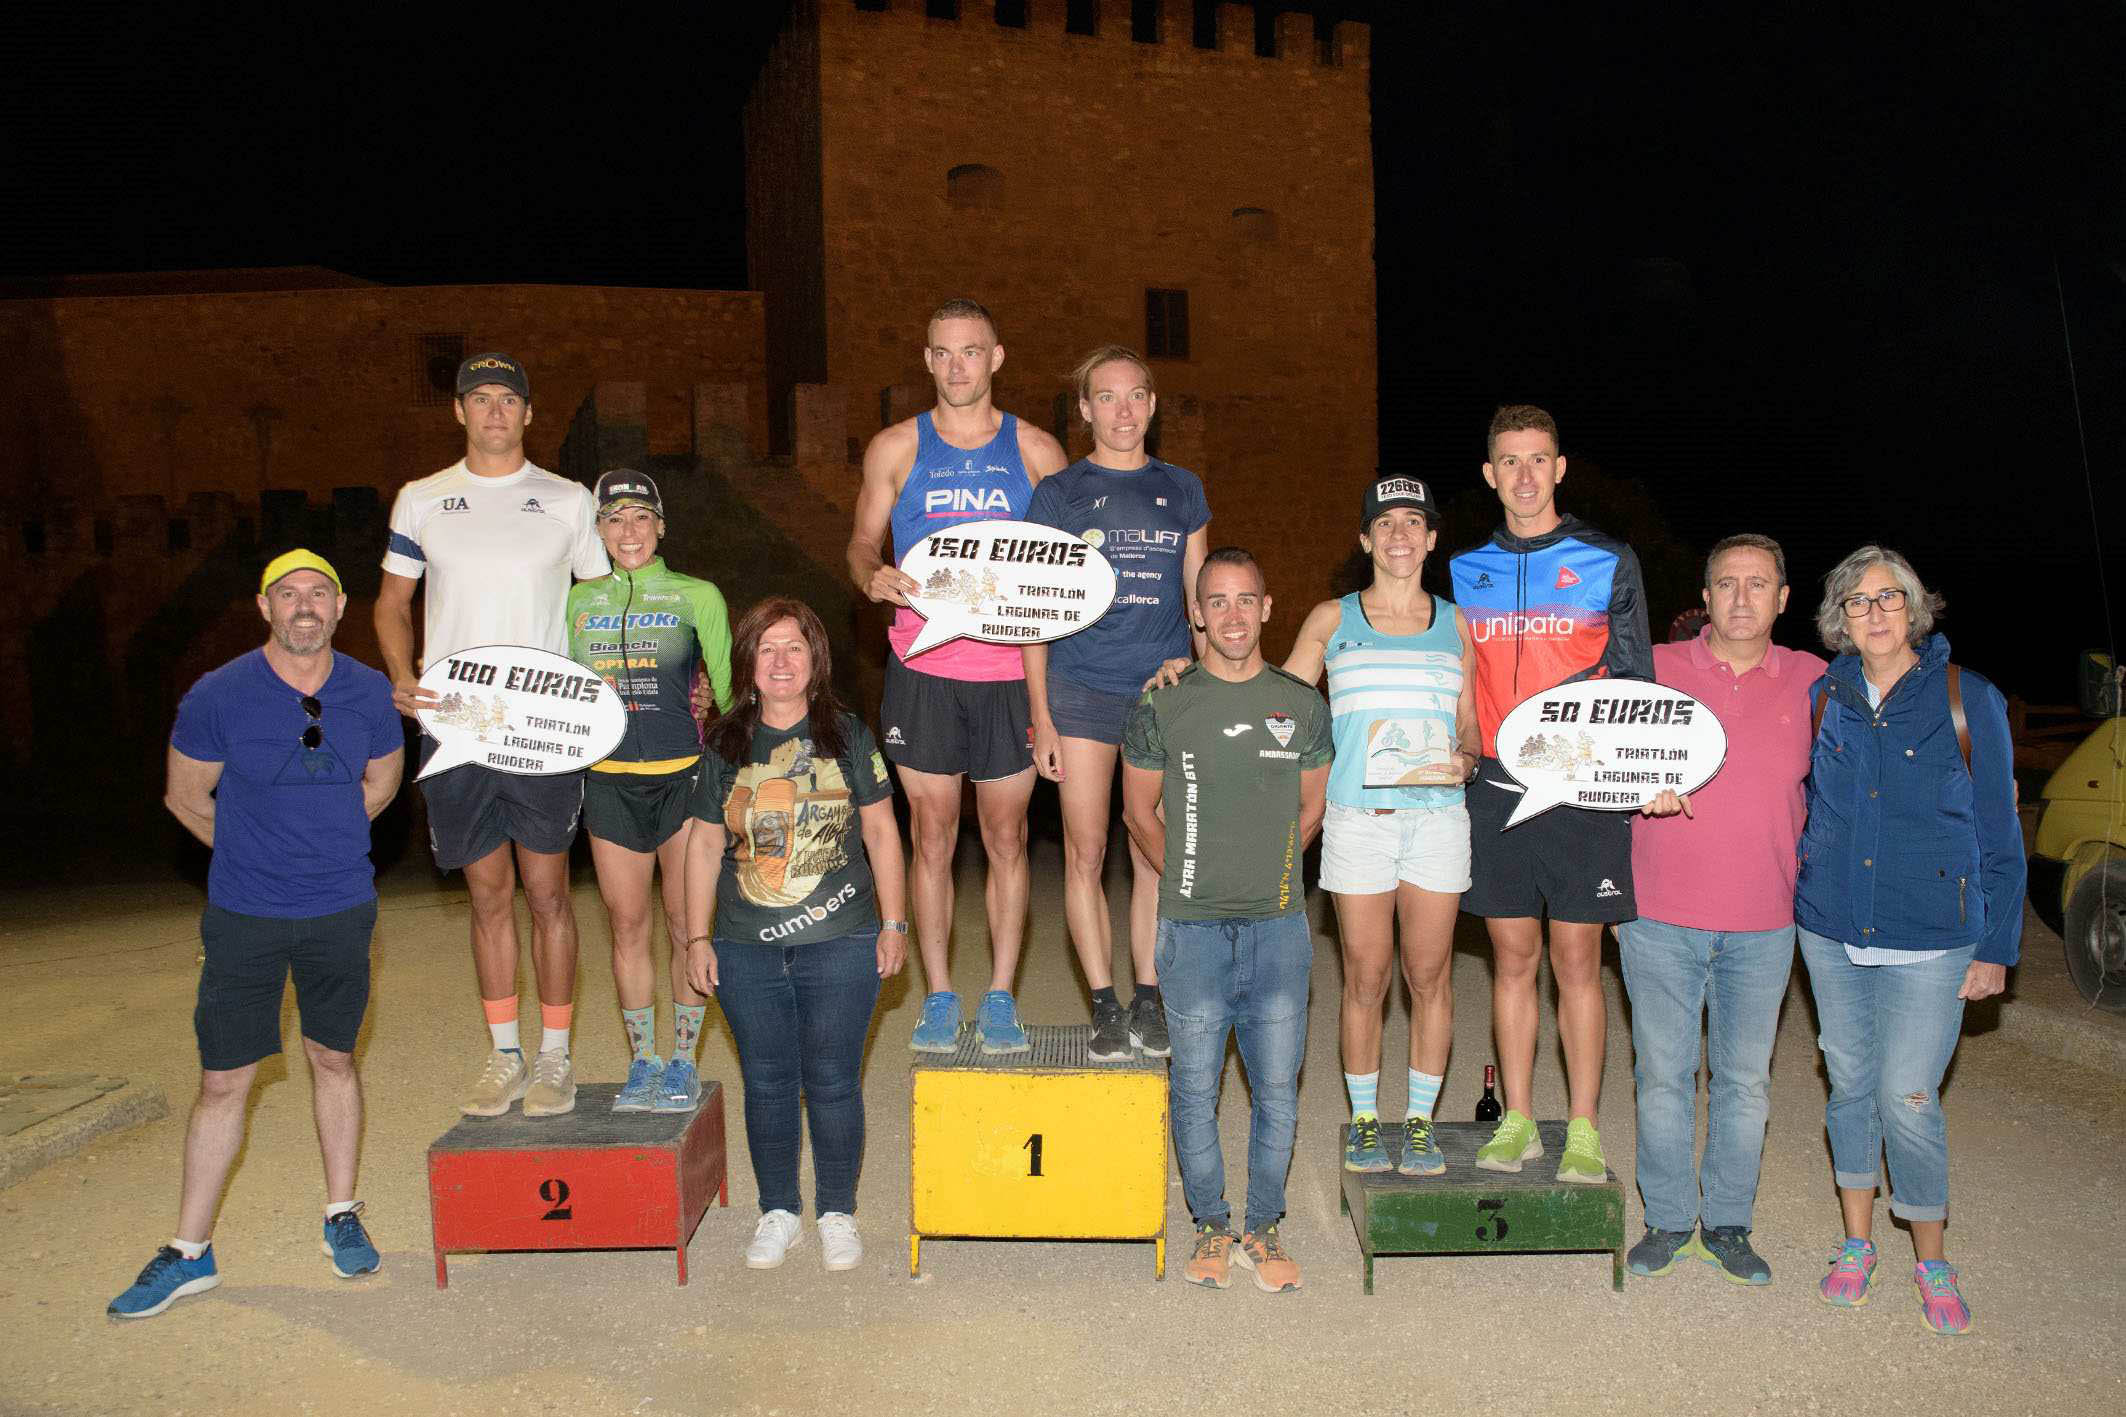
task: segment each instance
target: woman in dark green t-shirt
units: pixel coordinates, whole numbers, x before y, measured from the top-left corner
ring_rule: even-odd
[[[749,1147],[763,1214],[744,1258],[751,1268],[774,1268],[801,1237],[798,1161],[801,1091],[813,1143],[818,1227],[826,1269],[853,1269],[863,1251],[853,1217],[864,1124],[859,1067],[881,980],[902,968],[906,951],[904,857],[884,762],[866,724],[843,708],[831,689],[831,660],[824,626],[807,606],[777,597],[750,609],[736,628],[733,651],[735,706],[711,726],[689,809],[697,824],[689,838],[686,875],[687,973],[694,988],[718,994],[739,1055]]]

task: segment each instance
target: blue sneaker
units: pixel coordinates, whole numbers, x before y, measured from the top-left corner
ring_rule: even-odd
[[[693,1111],[698,1104],[701,1092],[696,1065],[691,1059],[676,1056],[664,1065],[651,1110],[660,1113],[684,1113]]]
[[[357,1214],[365,1204],[357,1200],[351,1209],[326,1218],[323,1224],[323,1251],[331,1259],[336,1275],[344,1279],[374,1272],[380,1267],[380,1257]]]
[[[955,992],[948,990],[926,994],[922,1018],[911,1039],[910,1046],[913,1051],[943,1053],[950,1053],[956,1050],[961,1019],[959,997]]]
[[[614,1112],[651,1112],[658,1095],[660,1076],[664,1067],[663,1061],[654,1056],[633,1058],[625,1083],[616,1095],[610,1109]]]
[[[188,1259],[173,1246],[164,1245],[143,1269],[132,1285],[108,1304],[107,1315],[122,1319],[139,1319],[161,1314],[177,1299],[214,1288],[220,1281],[210,1244],[197,1259]]]
[[[986,1054],[1009,1054],[1030,1051],[1030,1041],[1019,1021],[1014,998],[1008,991],[992,990],[985,994],[978,1009],[977,1025],[981,1036],[981,1051]]]

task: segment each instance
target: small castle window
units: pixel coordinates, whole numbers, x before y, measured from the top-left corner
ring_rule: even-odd
[[[1028,0],[996,0],[995,9],[995,22],[998,26],[1023,29],[1028,27]]]
[[[1151,358],[1188,359],[1190,350],[1188,298],[1187,290],[1154,288],[1146,290],[1146,355]]]
[[[960,20],[960,9],[959,0],[926,0],[925,13],[927,18],[954,21]]]
[[[1277,233],[1276,219],[1273,213],[1260,207],[1245,206],[1233,209],[1231,214],[1235,231],[1243,240],[1255,242],[1269,242],[1275,240]]]
[[[1100,11],[1099,0],[1066,0],[1064,9],[1066,33],[1080,35],[1097,35],[1099,29]]]
[[[1003,190],[1003,176],[999,170],[983,164],[959,164],[947,171],[947,198],[953,206],[965,208],[989,208],[1001,205]]]

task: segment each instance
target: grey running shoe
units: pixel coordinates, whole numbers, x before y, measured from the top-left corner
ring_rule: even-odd
[[[1643,1277],[1665,1276],[1673,1270],[1676,1256],[1691,1247],[1693,1231],[1672,1232],[1648,1227],[1642,1239],[1632,1246],[1627,1256],[1627,1267],[1632,1274]]]
[[[1093,1018],[1093,1034],[1088,1049],[1088,1057],[1095,1062],[1127,1061],[1132,1054],[1127,1015],[1119,1002],[1101,1001],[1095,1004]]]
[[[1716,1266],[1731,1283],[1754,1286],[1768,1285],[1771,1281],[1770,1265],[1750,1246],[1748,1229],[1743,1227],[1715,1227],[1701,1226],[1695,1251],[1700,1258]]]
[[[1432,1134],[1432,1122],[1422,1118],[1408,1118],[1404,1124],[1405,1139],[1401,1159],[1397,1167],[1400,1174],[1407,1176],[1432,1176],[1444,1173],[1446,1166],[1445,1157]]]
[[[1148,1056],[1162,1058],[1171,1057],[1171,1045],[1168,1025],[1161,1000],[1156,996],[1140,990],[1134,995],[1129,1014],[1129,1029],[1132,1042]]]
[[[1355,1118],[1349,1125],[1343,1162],[1344,1170],[1361,1173],[1378,1173],[1394,1170],[1394,1162],[1381,1142],[1381,1123],[1372,1114]]]

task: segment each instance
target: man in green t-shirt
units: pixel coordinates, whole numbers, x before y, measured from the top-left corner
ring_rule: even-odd
[[[1210,553],[1198,574],[1197,604],[1207,652],[1175,684],[1149,692],[1133,707],[1123,738],[1125,820],[1136,846],[1162,872],[1155,957],[1172,1041],[1170,1108],[1176,1152],[1198,1240],[1183,1275],[1189,1282],[1224,1288],[1236,1259],[1266,1292],[1298,1290],[1301,1274],[1277,1236],[1297,1122],[1297,1076],[1305,1051],[1312,945],[1301,877],[1301,857],[1322,823],[1331,751],[1331,715],[1316,689],[1264,661],[1259,642],[1272,605],[1259,567],[1249,552],[1229,546]],[[1253,1094],[1245,1225],[1239,1236],[1232,1232],[1216,1114],[1228,1034],[1236,1036]]]

